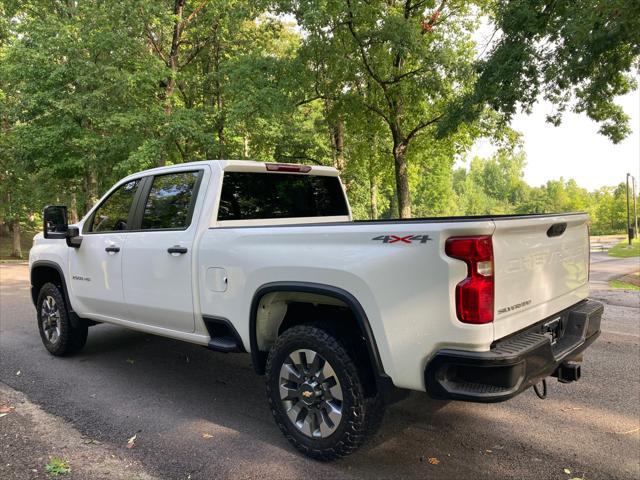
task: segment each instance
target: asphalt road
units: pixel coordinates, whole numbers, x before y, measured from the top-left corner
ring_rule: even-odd
[[[582,380],[569,386],[550,381],[548,400],[538,400],[531,390],[508,402],[491,405],[437,402],[418,392],[389,408],[382,428],[371,443],[346,459],[332,463],[316,463],[295,452],[280,434],[266,405],[263,379],[253,374],[247,354],[217,354],[200,347],[105,325],[91,327],[86,349],[72,358],[52,358],[42,346],[36,328],[35,313],[30,300],[26,265],[0,265],[0,381],[20,392],[43,411],[69,421],[67,425],[86,437],[95,439],[158,478],[425,478],[470,478],[621,479],[640,478],[640,294],[599,290],[595,295],[607,302],[602,335],[586,354]],[[126,449],[127,438],[137,434],[135,448]],[[0,442],[4,431],[10,423],[0,420]],[[14,471],[15,478],[26,478],[18,471]],[[432,465],[427,459],[435,458],[440,462]]]
[[[590,280],[593,286],[598,287],[607,286],[609,281],[624,275],[636,272],[640,269],[640,257],[621,258],[611,257],[605,252],[592,252],[591,257]]]

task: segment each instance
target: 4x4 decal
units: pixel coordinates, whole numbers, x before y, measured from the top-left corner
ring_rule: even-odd
[[[424,244],[433,239],[428,235],[408,235],[404,236],[388,235],[381,235],[376,237],[372,238],[373,241],[380,241],[385,244],[400,243],[405,243],[410,244],[414,242],[418,242]]]

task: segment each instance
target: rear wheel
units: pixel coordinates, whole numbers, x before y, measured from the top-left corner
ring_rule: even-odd
[[[46,283],[40,290],[36,306],[38,327],[43,344],[52,355],[63,356],[75,353],[83,348],[87,340],[88,326],[82,320],[79,325],[74,327],[71,323],[64,297],[60,289],[52,283]]]
[[[383,409],[377,398],[365,398],[363,386],[355,364],[344,346],[329,333],[315,326],[301,325],[286,330],[277,340],[270,352],[267,363],[267,396],[276,422],[287,439],[299,450],[307,455],[320,460],[330,460],[342,457],[355,451],[378,426]]]

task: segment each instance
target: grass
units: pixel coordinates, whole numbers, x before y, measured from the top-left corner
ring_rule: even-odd
[[[619,280],[613,280],[609,282],[609,286],[612,288],[617,289],[623,289],[627,290],[640,291],[640,286],[629,283]]]
[[[630,246],[627,240],[620,243],[609,249],[608,254],[614,257],[624,258],[635,257],[640,256],[640,239],[636,239],[632,240],[632,244]]]
[[[640,272],[626,275],[618,279],[613,280],[609,282],[609,287],[617,289],[623,289],[627,290],[640,291]]]
[[[68,462],[62,459],[57,457],[53,457],[48,464],[45,465],[45,470],[50,474],[54,476],[63,475],[70,473],[70,468]]]

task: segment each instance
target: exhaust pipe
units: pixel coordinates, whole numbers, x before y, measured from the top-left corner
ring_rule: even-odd
[[[565,362],[560,365],[552,375],[552,376],[557,378],[560,383],[568,383],[576,381],[580,379],[581,375],[581,368],[580,364],[571,362]]]

